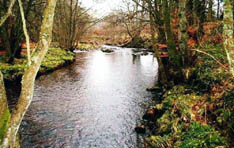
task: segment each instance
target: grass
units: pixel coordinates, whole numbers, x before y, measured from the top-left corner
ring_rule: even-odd
[[[42,63],[40,68],[39,73],[46,73],[46,72],[54,70],[60,67],[69,62],[72,62],[74,59],[74,53],[65,50],[60,48],[49,48],[48,52],[45,58]],[[16,59],[14,62],[14,64],[11,64],[0,62],[0,69],[2,72],[4,76],[4,79],[7,80],[12,81],[19,78],[23,75],[25,66],[26,66],[26,57],[24,57],[20,59]]]

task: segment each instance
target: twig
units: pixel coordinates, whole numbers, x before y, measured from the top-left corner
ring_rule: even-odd
[[[198,53],[202,53],[209,56],[210,57],[215,61],[222,67],[227,71],[227,67],[224,65],[213,56],[210,54],[206,52],[202,51],[198,49],[191,49],[189,50],[200,52]]]
[[[30,50],[30,41],[29,36],[27,30],[26,23],[25,19],[24,12],[22,5],[22,1],[20,0],[18,0],[20,9],[21,16],[23,25],[24,34],[26,39],[27,51],[28,65],[31,65],[31,61]]]

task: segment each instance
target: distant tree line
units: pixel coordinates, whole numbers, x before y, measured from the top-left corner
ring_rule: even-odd
[[[56,9],[55,16],[55,20],[53,32],[54,35],[53,42],[57,42],[62,48],[73,50],[76,48],[78,42],[84,34],[92,25],[95,21],[88,13],[88,9],[82,8],[79,0],[59,0]],[[21,49],[21,45],[25,40],[23,30],[23,24],[21,20],[20,9],[18,5],[14,5],[12,10],[12,14],[0,28],[0,50],[6,51],[6,56],[5,60],[9,63],[13,63],[15,58],[20,58]],[[46,4],[46,0],[22,0],[24,10],[24,14],[27,26],[30,37],[30,42],[38,42],[39,33],[39,29],[41,25],[42,19],[42,14]],[[0,0],[0,16],[2,16],[7,12],[10,1],[8,0]],[[18,3],[18,1],[15,2]]]

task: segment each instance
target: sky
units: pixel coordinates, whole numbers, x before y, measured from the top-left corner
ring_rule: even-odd
[[[107,15],[114,10],[116,10],[122,6],[120,5],[124,5],[123,4],[122,0],[81,0],[82,4],[82,6],[86,7],[87,8],[91,8],[90,13],[95,14],[93,15],[97,17],[100,18]]]
[[[89,12],[98,18],[102,18],[102,17],[107,15],[111,12],[120,8],[126,7],[124,5],[124,4],[123,0],[80,0],[82,4],[82,6],[86,7],[87,8],[91,8],[91,10]],[[217,0],[215,0],[214,10],[215,9],[216,9]]]

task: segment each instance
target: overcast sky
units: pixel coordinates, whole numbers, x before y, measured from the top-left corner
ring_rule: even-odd
[[[118,9],[122,4],[123,6],[122,1],[123,0],[80,0],[82,1],[82,5],[87,8],[91,8],[93,10],[89,11],[95,16],[100,18],[100,17],[108,15],[108,14],[114,10]]]
[[[100,18],[107,15],[111,12],[120,8],[122,8],[126,5],[123,2],[123,0],[80,0],[82,4],[82,6],[83,6],[87,8],[91,8],[90,13],[99,18]],[[217,0],[215,0],[214,10],[215,9],[216,9]],[[128,1],[128,0],[124,0],[127,1]],[[129,0],[130,1],[132,0]],[[222,4],[221,5],[222,7]]]

